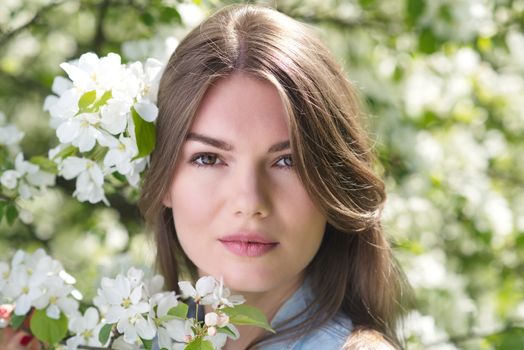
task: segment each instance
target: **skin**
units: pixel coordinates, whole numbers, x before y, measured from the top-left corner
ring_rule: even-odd
[[[282,304],[300,285],[304,277],[304,270],[318,250],[325,230],[326,218],[311,200],[293,168],[286,113],[276,88],[271,84],[243,73],[237,73],[215,83],[207,92],[198,110],[178,160],[170,189],[163,201],[165,206],[172,208],[178,238],[185,252],[198,268],[201,275],[211,275],[216,278],[223,277],[225,285],[246,297],[248,303],[262,310],[270,320]],[[245,230],[255,232],[272,241],[278,243],[275,248],[258,257],[238,256],[229,251],[220,240],[228,235]],[[241,336],[239,342],[227,345],[227,349],[242,348],[259,334],[260,329],[240,328]]]
[[[40,350],[41,346],[37,339],[33,338],[28,342],[22,343],[22,339],[30,335],[27,331],[23,330],[15,330],[9,327],[8,328],[0,329],[0,350]],[[4,309],[1,311],[2,318],[9,320],[12,309],[6,305],[0,305],[0,308]],[[28,328],[28,320],[23,324],[22,328]]]

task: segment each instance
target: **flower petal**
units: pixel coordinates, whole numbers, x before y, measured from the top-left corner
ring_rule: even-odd
[[[155,121],[158,115],[158,107],[154,104],[146,100],[139,102],[134,105],[134,108],[141,118],[148,122],[152,122]]]
[[[196,297],[196,291],[194,287],[192,286],[190,282],[184,281],[180,281],[182,282],[178,282],[178,284],[183,296],[183,298],[194,297],[192,298]]]
[[[217,284],[216,279],[211,276],[205,276],[201,278],[196,282],[196,290],[198,294],[199,295],[203,297],[207,295],[212,293]]]

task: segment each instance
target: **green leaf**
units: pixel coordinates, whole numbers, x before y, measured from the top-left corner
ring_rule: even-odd
[[[228,315],[231,323],[238,325],[253,325],[267,330],[271,332],[276,333],[270,326],[265,315],[261,311],[254,307],[246,305],[236,305],[238,306],[225,308],[221,310],[223,312]]]
[[[185,350],[214,350],[212,343],[208,341],[201,338],[196,338],[196,339],[189,343],[185,348]]]
[[[56,175],[58,172],[57,164],[51,160],[46,157],[42,156],[35,156],[30,159],[30,162],[39,166],[41,170],[51,173]]]
[[[186,318],[188,311],[189,308],[185,303],[179,302],[180,303],[176,306],[170,309],[167,314],[173,316],[184,319]]]
[[[27,315],[17,315],[13,314],[10,319],[11,325],[14,329],[18,329],[23,323],[26,318]]]
[[[167,6],[163,6],[163,7],[158,10],[160,10],[160,14],[159,18],[161,22],[168,23],[172,21],[176,21],[177,23],[181,23],[182,19],[178,11],[175,7]]]
[[[113,326],[112,324],[105,324],[101,329],[99,333],[98,339],[102,345],[106,344],[109,339]]]
[[[485,337],[485,340],[491,344],[495,349],[514,350],[521,350],[524,343],[524,328],[516,327]]]
[[[2,220],[4,215],[5,209],[7,206],[8,202],[4,201],[5,200],[0,200],[0,224]]]
[[[107,91],[97,100],[97,94],[96,90],[92,90],[87,92],[83,94],[79,100],[78,105],[79,109],[79,113],[94,113],[98,112],[103,105],[107,103],[108,100],[112,98],[112,90]]]
[[[362,7],[366,8],[364,7],[369,7],[375,4],[375,0],[359,0],[359,3]]]
[[[437,41],[437,39],[431,29],[432,28],[424,28],[421,32],[419,37],[419,41],[418,45],[421,52],[428,54],[434,53],[438,49],[439,45]]]
[[[5,214],[8,224],[11,225],[13,224],[18,216],[18,210],[15,205],[11,204],[8,204],[6,210],[5,209]]]
[[[53,157],[52,159],[63,159],[76,154],[78,152],[78,148],[72,145],[70,145],[62,150]]]
[[[153,26],[155,22],[155,18],[154,17],[151,13],[147,12],[145,12],[141,14],[140,18],[143,23],[148,26]]]
[[[51,344],[55,344],[62,340],[66,336],[67,332],[67,325],[68,321],[66,317],[63,313],[60,314],[60,318],[57,320],[48,317],[44,308],[41,310],[36,310],[31,318],[30,324],[30,328],[33,334],[40,340]]]
[[[450,23],[452,23],[453,19],[453,15],[451,6],[447,5],[441,5],[438,12],[439,13],[439,17],[445,20],[445,22]]]
[[[95,112],[99,111],[100,107],[101,107],[106,104],[108,100],[112,98],[112,91],[110,90],[108,91],[106,91],[99,100],[95,103],[94,102],[93,108],[95,109],[94,113]]]
[[[412,25],[416,24],[417,21],[424,11],[425,7],[425,1],[423,0],[407,0],[406,3],[407,16],[407,20],[408,24]]]
[[[114,179],[116,179],[121,182],[124,183],[127,181],[126,177],[118,172],[115,172],[111,174],[116,178]]]
[[[84,113],[89,111],[90,107],[96,100],[97,95],[96,90],[92,90],[85,93],[81,96],[78,102],[79,112],[80,113]]]
[[[135,125],[135,134],[137,142],[138,154],[135,158],[140,158],[148,156],[153,150],[155,145],[156,139],[156,133],[155,124],[151,122],[148,122],[141,118],[134,108],[132,108],[132,113],[133,121]]]
[[[153,341],[151,340],[140,338],[146,350],[151,350],[153,345]]]
[[[223,333],[229,335],[234,339],[238,336],[231,330],[231,329],[226,326],[225,327],[217,328],[217,332],[219,333]]]

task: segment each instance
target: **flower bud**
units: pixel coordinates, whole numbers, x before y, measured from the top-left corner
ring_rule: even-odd
[[[209,327],[208,330],[208,335],[211,336],[215,336],[217,332],[217,331],[216,327],[212,326],[213,327]]]
[[[229,318],[228,315],[224,314],[225,313],[220,313],[218,316],[217,325],[218,327],[222,327],[226,326],[229,322]]]
[[[218,320],[219,316],[214,312],[210,312],[205,315],[205,324],[208,326],[213,326],[217,325]]]
[[[5,305],[0,305],[0,328],[4,328],[8,326],[10,320],[10,316],[13,310],[13,306],[8,304],[3,304]]]

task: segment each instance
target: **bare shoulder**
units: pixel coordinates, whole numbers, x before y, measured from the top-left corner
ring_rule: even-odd
[[[375,330],[367,328],[357,328],[352,331],[341,350],[398,350],[398,348],[396,347],[385,338],[383,334]]]

